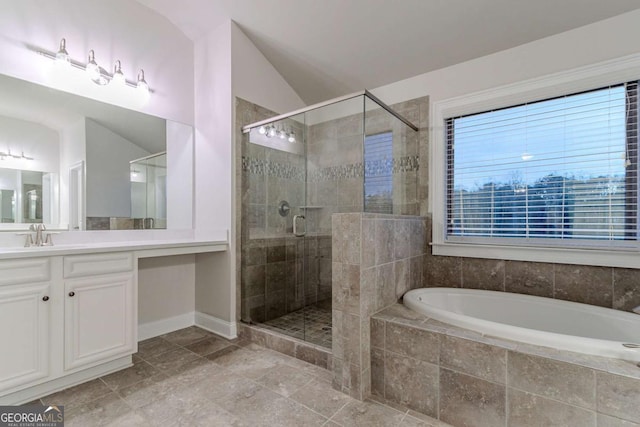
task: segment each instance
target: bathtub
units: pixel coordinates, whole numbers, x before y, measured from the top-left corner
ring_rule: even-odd
[[[473,330],[482,334],[531,344],[586,354],[623,359],[640,363],[640,348],[630,348],[623,345],[640,345],[640,315],[601,307],[540,297],[492,291],[450,288],[422,288],[407,292],[403,298],[405,306],[430,318],[456,326]]]

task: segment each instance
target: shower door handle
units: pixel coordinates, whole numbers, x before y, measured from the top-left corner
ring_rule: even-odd
[[[306,222],[305,225],[304,230],[300,231],[298,231],[298,219],[301,219],[304,223],[305,219],[305,215],[294,215],[293,218],[293,234],[297,237],[301,237],[306,235]]]

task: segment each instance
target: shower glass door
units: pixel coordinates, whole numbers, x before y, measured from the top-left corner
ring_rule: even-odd
[[[252,129],[243,148],[242,165],[243,176],[242,233],[242,317],[244,321],[260,324],[269,329],[305,340],[306,276],[308,272],[305,253],[308,230],[306,215],[306,175],[305,118],[302,114]]]

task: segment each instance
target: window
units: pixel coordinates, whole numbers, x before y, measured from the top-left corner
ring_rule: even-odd
[[[445,118],[446,160],[446,187],[445,240],[449,242],[551,244],[584,245],[638,240],[637,223],[638,210],[637,187],[638,166],[637,157],[638,134],[637,81],[475,114]]]
[[[392,132],[385,132],[377,134],[365,136],[364,145],[364,160],[365,164],[364,179],[364,194],[365,212],[376,213],[384,213],[389,214],[393,213],[393,202],[392,198],[393,190],[393,139]]]

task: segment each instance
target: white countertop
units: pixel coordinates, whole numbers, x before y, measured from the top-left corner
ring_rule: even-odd
[[[138,258],[210,252],[226,251],[229,243],[225,240],[170,239],[169,240],[145,240],[127,241],[61,244],[52,246],[30,247],[0,247],[0,259],[27,258],[32,257],[51,256],[72,255],[126,251],[135,251]]]

